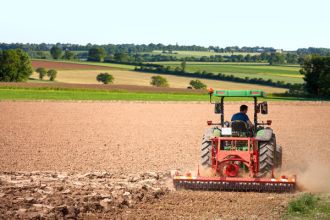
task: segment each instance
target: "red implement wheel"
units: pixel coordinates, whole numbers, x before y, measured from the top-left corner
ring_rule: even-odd
[[[229,177],[234,177],[238,176],[239,170],[239,166],[236,164],[227,164],[225,167],[225,174]]]
[[[239,173],[239,169],[240,169],[239,165],[234,163],[229,162],[225,162],[225,163],[220,164],[217,170],[218,174],[222,177],[237,177]]]

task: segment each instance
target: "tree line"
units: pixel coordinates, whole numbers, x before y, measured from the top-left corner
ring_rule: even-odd
[[[300,56],[294,53],[268,53],[264,52],[260,54],[256,55],[252,55],[248,54],[244,55],[240,54],[236,55],[216,55],[196,57],[194,56],[183,57],[179,57],[171,55],[155,54],[127,53],[122,53],[120,52],[112,54],[107,52],[103,47],[93,47],[83,54],[76,54],[71,51],[67,50],[63,51],[60,47],[54,46],[50,49],[50,53],[53,59],[64,59],[68,60],[79,59],[85,59],[89,61],[100,62],[105,62],[120,63],[131,64],[135,65],[139,63],[148,62],[176,61],[204,62],[260,62],[269,63],[270,65],[291,64],[298,64],[302,63],[305,55]]]
[[[277,51],[272,47],[245,47],[231,46],[222,48],[217,46],[212,46],[206,47],[194,45],[182,45],[174,44],[176,45],[152,44],[154,43],[146,44],[106,44],[102,45],[88,44],[84,45],[64,43],[49,44],[43,43],[38,44],[8,43],[0,43],[0,50],[17,49],[21,49],[27,52],[37,52],[48,51],[55,46],[60,48],[64,51],[87,51],[95,47],[103,47],[108,54],[123,53],[132,53],[151,52],[155,50],[158,50],[166,52],[177,51],[210,51],[224,53],[235,53],[239,52],[252,53],[264,53],[262,52],[270,53],[274,53]],[[330,56],[330,48],[318,48],[310,47],[308,48],[300,48],[295,51],[290,51],[299,55],[304,55],[315,54],[323,56]]]
[[[180,57],[158,54],[135,54],[119,53],[107,55],[104,54],[95,59],[95,56],[90,56],[91,53],[88,53],[88,60],[95,61],[113,62],[120,63],[133,64],[147,62],[179,61],[200,62],[251,62],[268,63],[272,65],[285,64],[298,64],[304,59],[298,55],[289,53],[285,54],[277,53],[263,53],[259,55],[249,55],[251,54],[243,55],[216,55],[196,57],[193,56],[189,57]],[[102,59],[99,58],[102,57]]]
[[[297,50],[297,54],[300,55],[313,55],[326,56],[330,56],[330,49],[328,48],[318,48],[310,47],[308,48],[301,48]]]
[[[176,44],[172,45],[165,45],[160,43],[156,44],[152,43],[148,44],[108,44],[98,45],[89,43],[85,45],[74,44],[64,43],[48,44],[44,43],[36,44],[25,43],[27,44],[19,43],[0,43],[0,50],[17,49],[22,49],[26,51],[48,51],[51,47],[56,46],[62,48],[63,50],[78,51],[87,51],[94,47],[103,47],[107,52],[111,53],[124,52],[128,53],[143,52],[151,52],[155,50],[168,51],[209,51],[211,50],[215,52],[274,52],[274,48],[270,47],[240,47],[236,46],[228,47],[221,48],[216,46],[211,46],[207,47],[195,45],[180,45]]]
[[[144,54],[138,53],[118,53],[110,54],[102,47],[95,47],[91,48],[88,52],[83,52],[75,53],[71,51],[67,50],[63,51],[60,47],[54,46],[50,49],[50,55],[43,51],[33,51],[28,53],[32,58],[41,59],[48,59],[81,60],[85,60],[97,62],[103,62],[120,63],[131,64],[136,65],[137,63],[150,62],[177,61],[204,62],[259,62],[268,63],[272,65],[285,64],[296,64],[300,63],[303,59],[303,55],[299,56],[294,53],[288,53],[284,54],[280,53],[267,53],[265,52],[258,55],[252,55],[248,54],[244,55],[240,54],[236,55],[214,55],[197,57],[195,56],[179,57],[171,55],[157,54],[152,54],[148,53]]]

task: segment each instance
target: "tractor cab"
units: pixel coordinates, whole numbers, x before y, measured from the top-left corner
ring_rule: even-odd
[[[214,110],[215,114],[220,114],[220,123],[214,123],[211,121],[206,122],[209,125],[219,125],[222,127],[217,129],[219,129],[222,136],[245,137],[254,137],[257,135],[258,131],[264,129],[263,125],[271,125],[271,119],[266,122],[258,122],[258,113],[264,114],[268,114],[268,106],[267,102],[258,103],[258,97],[260,98],[265,97],[265,93],[260,90],[217,90],[209,89],[210,103],[214,104],[215,108]],[[224,121],[224,103],[225,97],[251,97],[254,102],[254,118],[253,120],[254,124],[251,128],[246,122],[242,121],[231,121],[233,122]]]

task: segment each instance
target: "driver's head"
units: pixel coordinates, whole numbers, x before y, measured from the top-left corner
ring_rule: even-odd
[[[246,105],[241,105],[240,108],[240,112],[245,113],[246,114],[248,110],[248,106]]]

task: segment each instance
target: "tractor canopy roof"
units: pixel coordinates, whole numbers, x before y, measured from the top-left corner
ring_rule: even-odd
[[[213,92],[213,96],[220,97],[264,97],[267,95],[261,90],[214,90]]]

